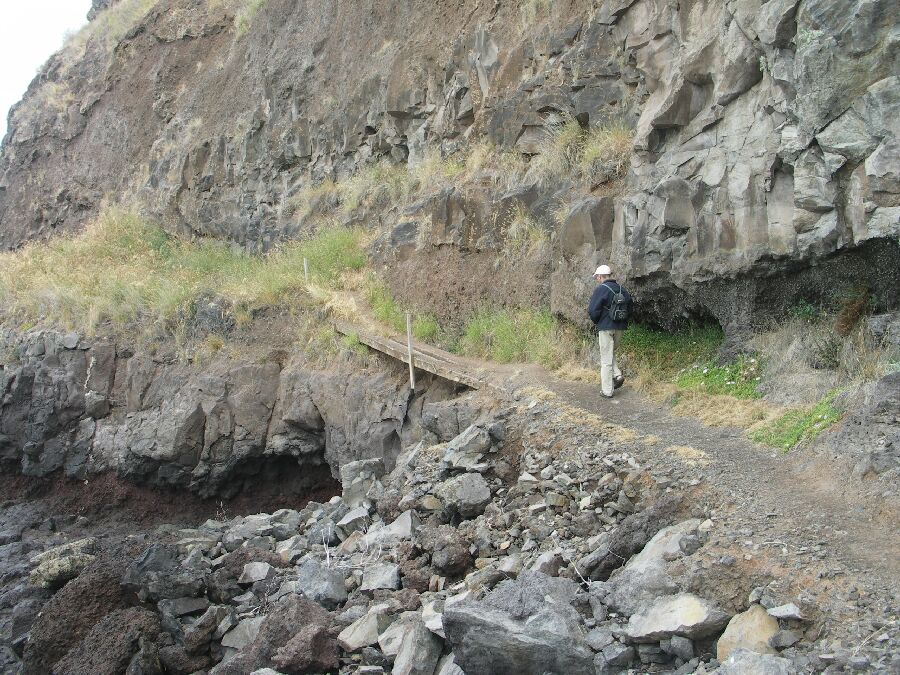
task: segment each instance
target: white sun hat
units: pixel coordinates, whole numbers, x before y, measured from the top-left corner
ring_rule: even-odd
[[[601,265],[595,270],[594,276],[603,275],[607,276],[612,274],[611,268],[607,265]]]

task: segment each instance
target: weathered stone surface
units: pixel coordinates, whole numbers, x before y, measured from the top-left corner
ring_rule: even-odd
[[[32,558],[31,563],[36,566],[31,573],[29,579],[32,584],[44,588],[56,587],[68,581],[76,576],[95,559],[93,553],[96,549],[96,540],[90,538],[76,541],[46,551]]]
[[[746,611],[736,615],[730,620],[724,632],[717,641],[717,658],[721,661],[725,661],[731,653],[738,649],[745,649],[762,654],[775,654],[774,649],[770,646],[769,641],[779,629],[778,621],[767,613],[761,605],[754,604]]]
[[[584,638],[578,614],[571,605],[579,586],[568,579],[555,578],[525,570],[516,581],[509,580],[502,583],[481,602],[466,600],[445,605],[443,616],[443,628],[448,642],[452,647],[457,665],[465,672],[526,673],[563,672],[590,672],[594,657]]]
[[[176,548],[154,543],[129,565],[122,580],[122,586],[136,593],[143,600],[159,600],[198,596],[204,587],[205,568],[195,566],[183,566]]]
[[[262,622],[257,627],[256,637],[232,658],[221,663],[211,670],[212,675],[244,675],[261,668],[284,665],[286,672],[292,672],[291,667],[296,667],[298,672],[304,672],[305,667],[314,672],[326,671],[334,667],[337,655],[337,644],[328,636],[331,620],[330,615],[317,603],[298,595],[291,595],[280,600],[267,616],[258,618]]]
[[[381,589],[392,590],[400,589],[400,568],[397,564],[389,563],[381,563],[370,566],[364,570],[360,590],[365,591],[372,591]]]
[[[396,656],[392,670],[395,675],[433,675],[443,649],[443,642],[420,622],[412,622],[406,629],[402,638],[399,650]]]
[[[270,578],[276,574],[276,570],[272,566],[265,562],[252,562],[247,564],[238,580],[239,584],[252,584],[256,582],[265,580]]]
[[[221,640],[222,646],[240,650],[254,641],[259,633],[262,624],[266,617],[255,617],[242,620],[235,628],[226,633]]]
[[[528,621],[518,621],[505,612],[472,602],[465,602],[444,611],[444,630],[454,653],[457,665],[466,673],[494,673],[498,675],[513,675],[517,673],[543,675],[547,672],[574,673],[591,672],[593,667],[593,654],[562,617],[551,608],[538,612]]]
[[[605,598],[606,603],[616,610],[630,614],[657,597],[677,592],[678,587],[668,574],[666,568],[668,561],[683,556],[679,543],[683,538],[696,531],[701,522],[695,518],[661,529],[638,554],[632,557],[624,567],[613,574],[606,585],[607,594]]]
[[[305,596],[329,609],[333,609],[347,600],[347,593],[344,581],[344,576],[336,570],[329,568],[315,560],[310,559],[303,562],[298,568],[296,581],[297,587]]]
[[[761,654],[745,649],[735,649],[721,665],[718,672],[724,675],[744,675],[751,673],[758,675],[792,675],[797,672],[790,660],[767,654]]]
[[[446,467],[453,470],[470,471],[477,470],[484,466],[482,461],[485,453],[491,448],[491,440],[487,430],[473,424],[448,443],[444,451],[443,462]]]
[[[385,612],[385,608],[376,606],[370,609],[367,613],[340,632],[337,639],[342,648],[349,652],[355,652],[367,646],[377,644],[379,637],[391,623],[391,619]]]
[[[682,593],[677,595],[665,596],[658,599],[650,606],[632,615],[625,631],[628,638],[635,642],[654,642],[677,635],[694,639],[708,636],[716,632],[727,624],[730,616],[703,599],[690,593]]]
[[[794,619],[798,620],[803,618],[802,612],[796,604],[792,603],[788,603],[786,604],[772,607],[767,610],[768,614],[777,619]]]
[[[483,513],[486,506],[491,501],[491,491],[485,479],[479,474],[466,473],[449,479],[436,487],[435,493],[442,502],[449,516],[464,519],[474,518]]]

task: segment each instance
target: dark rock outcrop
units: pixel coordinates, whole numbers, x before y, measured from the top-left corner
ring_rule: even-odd
[[[204,496],[237,494],[248,480],[261,477],[299,495],[339,475],[339,466],[360,459],[380,459],[391,469],[402,444],[422,432],[417,421],[423,404],[454,396],[454,385],[432,380],[411,400],[403,371],[338,372],[314,370],[301,364],[219,359],[203,368],[119,350],[111,343],[40,331],[22,336],[9,333],[0,336],[4,350],[15,356],[0,368],[0,461],[18,466],[25,475],[45,476],[57,471],[80,480],[96,472],[113,471],[134,482],[190,489]]]
[[[96,35],[80,50],[71,45],[51,59],[14,110],[0,160],[0,246],[7,248],[78,225],[95,215],[107,194],[134,194],[149,214],[180,232],[226,238],[258,251],[307,228],[320,214],[296,213],[294,200],[303,189],[328,177],[345,178],[377,159],[417,167],[431,146],[452,152],[481,137],[529,157],[540,152],[551,118],[567,114],[587,127],[617,117],[636,129],[629,173],[611,194],[585,197],[568,176],[541,182],[530,174],[510,192],[472,185],[441,188],[400,214],[390,203],[353,216],[387,229],[376,254],[389,267],[396,294],[442,308],[441,288],[417,289],[423,272],[438,267],[463,280],[496,261],[510,210],[523,205],[553,235],[551,251],[503,265],[491,288],[469,288],[472,302],[451,308],[456,316],[482,303],[548,303],[561,315],[582,322],[589,270],[602,258],[631,282],[645,315],[670,323],[688,317],[716,318],[729,332],[754,317],[775,314],[798,299],[828,299],[834,295],[833,273],[872,286],[877,305],[894,306],[900,266],[900,206],[896,4],[890,0],[787,0],[675,3],[605,0],[587,17],[572,3],[556,3],[524,21],[521,4],[373,3],[364,13],[353,5],[269,0],[248,16],[241,4],[163,0],[112,45]],[[557,223],[548,216],[562,202]]]

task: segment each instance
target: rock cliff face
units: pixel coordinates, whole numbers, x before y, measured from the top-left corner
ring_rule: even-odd
[[[71,46],[50,60],[14,111],[0,161],[0,244],[8,248],[76,226],[96,212],[104,198],[130,198],[174,230],[226,238],[260,251],[315,224],[288,206],[298,191],[327,177],[346,177],[379,157],[415,166],[432,145],[450,153],[482,138],[533,157],[553,115],[573,115],[584,127],[618,115],[635,128],[634,151],[624,184],[592,194],[566,180],[543,182],[527,178],[511,192],[450,188],[402,213],[392,206],[355,216],[393,231],[382,257],[401,283],[440,259],[459,275],[480,255],[495,256],[498,224],[513,203],[540,215],[567,204],[553,231],[552,248],[538,264],[526,264],[537,297],[560,314],[580,321],[586,274],[598,260],[612,260],[640,293],[644,310],[665,322],[692,315],[714,316],[726,327],[800,298],[832,295],[835,275],[872,287],[879,305],[894,304],[900,266],[900,127],[898,9],[891,0],[614,0],[523,4],[470,2],[338,3],[267,0],[249,19],[240,0],[160,0],[113,48],[96,38],[79,51]],[[413,263],[405,251],[415,242]]]
[[[423,406],[454,396],[451,384],[427,381],[412,398],[403,374],[391,371],[317,371],[297,363],[280,363],[278,355],[262,360],[217,359],[203,368],[182,365],[173,360],[124,350],[109,342],[84,340],[75,335],[37,332],[24,336],[2,335],[2,351],[14,355],[11,365],[0,367],[0,461],[17,466],[25,475],[46,476],[62,469],[67,477],[80,479],[108,470],[137,483],[190,489],[202,496],[231,496],[244,487],[244,481],[275,482],[298,494],[323,483],[330,472],[337,478],[341,465],[361,459],[377,458],[390,467],[404,445],[419,437]]]

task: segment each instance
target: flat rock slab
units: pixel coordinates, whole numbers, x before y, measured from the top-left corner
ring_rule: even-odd
[[[372,591],[382,589],[395,590],[400,588],[400,567],[396,564],[387,563],[373,565],[365,569],[360,590],[365,591]]]
[[[238,580],[239,584],[251,584],[271,578],[276,574],[276,570],[269,563],[263,562],[250,562],[245,565],[242,574]]]
[[[222,646],[239,650],[251,643],[255,640],[266,617],[261,616],[242,620],[236,627],[224,635],[221,642]]]
[[[678,635],[692,639],[706,637],[715,633],[726,625],[730,616],[706,600],[690,593],[682,593],[677,595],[665,596],[658,599],[650,606],[632,615],[626,628],[626,634],[631,641],[641,643],[655,642]]]

